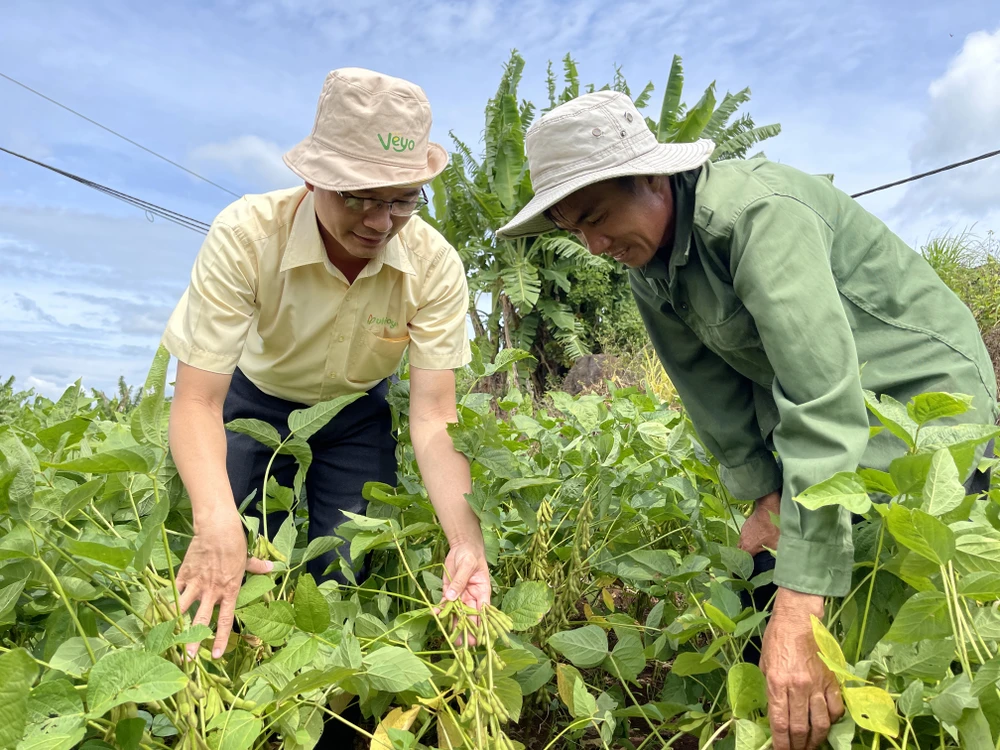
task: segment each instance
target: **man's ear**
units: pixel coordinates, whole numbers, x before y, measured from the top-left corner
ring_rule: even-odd
[[[314,187],[311,183],[307,182],[305,182],[305,185],[308,191],[314,191]]]

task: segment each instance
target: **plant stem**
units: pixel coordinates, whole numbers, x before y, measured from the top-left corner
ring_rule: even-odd
[[[706,743],[703,747],[703,750],[706,750],[712,746],[717,738],[732,724],[733,720],[734,719],[730,719],[718,728],[714,734],[708,739]]]
[[[880,527],[877,548],[869,588],[855,655],[854,662],[857,663],[860,659],[864,643],[864,640],[874,587],[884,540],[886,524],[883,519],[880,523]]]
[[[97,660],[96,656],[89,642],[89,639],[79,620],[74,607],[71,604],[57,576],[45,562],[40,554],[36,559],[49,576],[57,592],[68,612],[78,632],[82,639],[92,664],[96,664]]]

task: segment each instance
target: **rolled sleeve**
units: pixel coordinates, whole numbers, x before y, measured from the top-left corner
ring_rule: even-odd
[[[757,499],[781,487],[781,471],[773,455],[767,448],[758,423],[751,383],[704,344],[687,324],[677,316],[668,302],[649,292],[643,281],[631,277],[632,291],[651,341],[701,440],[721,464],[720,477],[728,490],[737,498],[745,500]]]
[[[429,273],[428,284],[423,303],[408,323],[410,340],[409,355],[411,365],[422,369],[437,370],[457,369],[471,362],[471,350],[468,337],[467,316],[469,305],[469,292],[464,268],[456,251],[450,246],[445,246]]]
[[[237,366],[254,316],[257,281],[257,266],[249,243],[244,243],[236,229],[218,220],[212,226],[196,258],[188,287],[171,315],[161,342],[178,360],[194,367],[216,373],[231,374]]]
[[[841,471],[855,471],[867,446],[869,426],[860,378],[856,346],[831,267],[832,227],[811,208],[795,198],[773,195],[756,201],[744,210],[734,224],[732,264],[735,290],[754,319],[763,346],[775,374],[773,394],[780,418],[772,436],[782,467],[781,535],[774,578],[777,585],[805,593],[841,596],[849,591],[853,556],[850,513],[839,505],[811,511],[793,501],[803,490]]]

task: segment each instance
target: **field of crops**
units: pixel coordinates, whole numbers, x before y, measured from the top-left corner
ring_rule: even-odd
[[[341,542],[330,537],[307,542],[302,486],[265,488],[268,511],[295,510],[267,542],[249,522],[250,548],[276,564],[272,574],[248,576],[237,603],[238,627],[223,658],[212,661],[209,639],[195,660],[186,659],[179,644],[210,637],[210,630],[176,614],[174,576],[192,532],[189,503],[167,451],[166,352],[158,353],[136,409],[114,413],[73,386],[57,403],[40,397],[10,410],[0,425],[0,651],[0,746],[24,750],[181,748],[309,750],[349,702],[361,745],[379,748],[614,748],[707,747],[749,750],[769,747],[765,684],[759,669],[747,660],[766,614],[742,606],[740,594],[768,582],[769,572],[753,579],[751,557],[735,547],[746,508],[732,501],[684,414],[633,389],[575,397],[552,391],[541,408],[512,387],[501,399],[472,391],[463,398],[452,434],[456,447],[471,458],[474,489],[469,499],[481,520],[494,577],[493,605],[477,618],[457,604],[438,609],[446,544],[418,475],[407,428],[408,382],[404,376],[391,390],[401,457],[399,486],[368,485],[370,508],[341,528],[352,559],[370,555],[372,574],[360,587],[315,582],[303,564]],[[798,498],[809,507],[837,503],[857,514],[853,592],[828,604],[825,622],[814,621],[817,649],[842,685],[849,715],[832,730],[833,748],[995,748],[1000,729],[1000,495],[966,497],[958,477],[995,430],[980,426],[941,426],[940,420],[967,408],[961,396],[928,393],[907,405],[870,401],[885,427],[899,438],[899,457],[889,473],[840,474]],[[309,467],[309,436],[337,414],[336,400],[293,414],[287,441],[262,422],[232,425]],[[476,358],[467,374],[470,384],[509,370],[524,353],[505,349],[495,363]]]

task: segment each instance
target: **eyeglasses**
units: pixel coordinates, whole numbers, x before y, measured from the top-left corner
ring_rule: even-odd
[[[410,217],[429,202],[422,187],[420,197],[408,200],[384,201],[379,199],[358,197],[349,193],[337,191],[337,195],[341,197],[346,208],[353,211],[362,212],[381,210],[384,206],[388,206],[390,215],[400,217]]]

